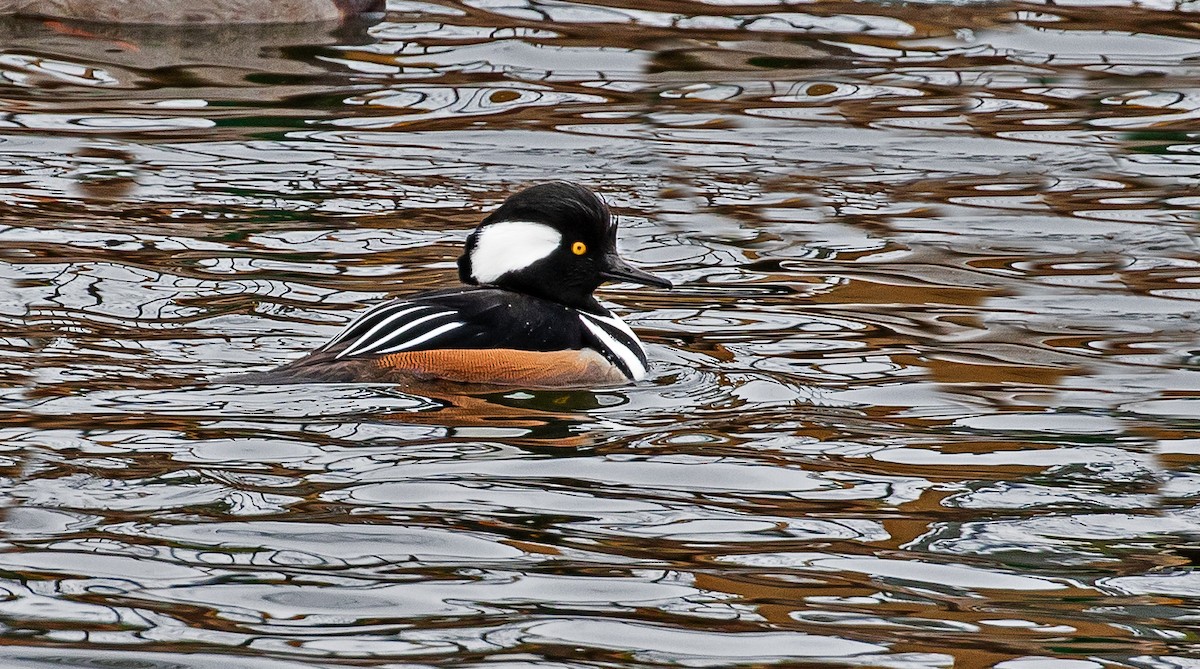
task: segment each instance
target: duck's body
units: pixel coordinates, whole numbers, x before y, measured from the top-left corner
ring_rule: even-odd
[[[531,188],[512,197],[473,232],[459,264],[461,279],[470,286],[425,294],[379,305],[356,319],[342,333],[306,357],[272,370],[231,378],[237,382],[268,383],[422,382],[434,380],[473,384],[533,387],[573,387],[621,384],[644,379],[648,366],[645,349],[629,327],[597,302],[591,292],[606,279],[628,280],[666,287],[670,283],[624,264],[615,254],[616,227],[606,207],[593,193],[573,184],[555,183]]]
[[[358,15],[385,12],[385,0],[0,0],[0,14],[17,14],[50,18],[109,23],[176,25],[195,24],[241,24],[339,22]]]
[[[338,336],[306,357],[276,369],[246,378],[259,383],[342,382],[398,382],[434,380],[516,386],[560,387],[586,385],[611,385],[644,378],[647,364],[643,346],[624,323],[603,309],[600,313],[584,312],[536,297],[492,287],[477,287],[431,293],[379,305],[359,317]]]

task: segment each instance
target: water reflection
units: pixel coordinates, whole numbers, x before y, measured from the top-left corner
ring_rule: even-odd
[[[1095,7],[817,2],[801,6],[653,3],[502,2],[393,2],[386,21],[333,34],[310,27],[180,34],[117,27],[68,32],[41,21],[1,22],[0,75],[0,470],[7,509],[0,562],[6,667],[118,664],[284,668],[332,664],[566,667],[767,664],[911,667],[1186,667],[1197,592],[1190,559],[1175,546],[1197,532],[1197,368],[1194,120],[1195,41],[1186,7]],[[311,349],[372,302],[449,284],[464,234],[515,187],[555,177],[594,186],[622,216],[622,253],[681,284],[669,295],[610,288],[605,292],[649,344],[654,377],[642,387],[570,392],[340,386],[248,388],[210,383],[225,373],[278,364]]]

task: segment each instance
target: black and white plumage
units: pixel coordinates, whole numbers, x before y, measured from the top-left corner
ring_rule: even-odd
[[[641,343],[624,322],[607,311],[597,314],[580,311],[538,298],[500,289],[484,287],[434,293],[380,305],[365,313],[319,350],[330,353],[337,360],[410,351],[453,349],[510,349],[542,352],[590,348],[597,351],[632,380],[644,379],[647,369],[646,354]]]
[[[460,279],[469,287],[428,293],[379,305],[364,313],[329,342],[302,359],[267,372],[242,376],[238,381],[268,383],[372,381],[398,382],[433,379],[499,385],[574,386],[622,383],[644,379],[648,366],[644,347],[628,326],[598,303],[592,293],[605,280],[624,280],[669,288],[670,282],[631,267],[616,255],[616,225],[606,205],[587,189],[573,184],[558,182],[533,187],[511,197],[472,233],[458,262]]]

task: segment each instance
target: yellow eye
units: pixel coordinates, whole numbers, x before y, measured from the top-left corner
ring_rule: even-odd
[[[571,251],[576,255],[584,255],[587,251],[587,245],[580,241],[576,241],[572,246]]]

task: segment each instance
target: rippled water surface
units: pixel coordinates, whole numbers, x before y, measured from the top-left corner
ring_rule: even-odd
[[[28,20],[0,22],[0,438],[5,513],[0,545],[0,667],[612,667],[768,665],[1039,668],[1200,667],[1200,571],[1193,569],[1200,490],[1200,15],[1193,4],[941,4],[499,0],[395,2],[376,26],[153,30]],[[649,343],[653,378],[637,387],[569,392],[526,390],[456,395],[382,386],[237,387],[209,381],[220,374],[279,364],[312,349],[373,302],[450,284],[464,235],[511,191],[556,177],[577,180],[601,192],[621,215],[623,253],[678,284],[673,292],[616,285],[602,293]]]

